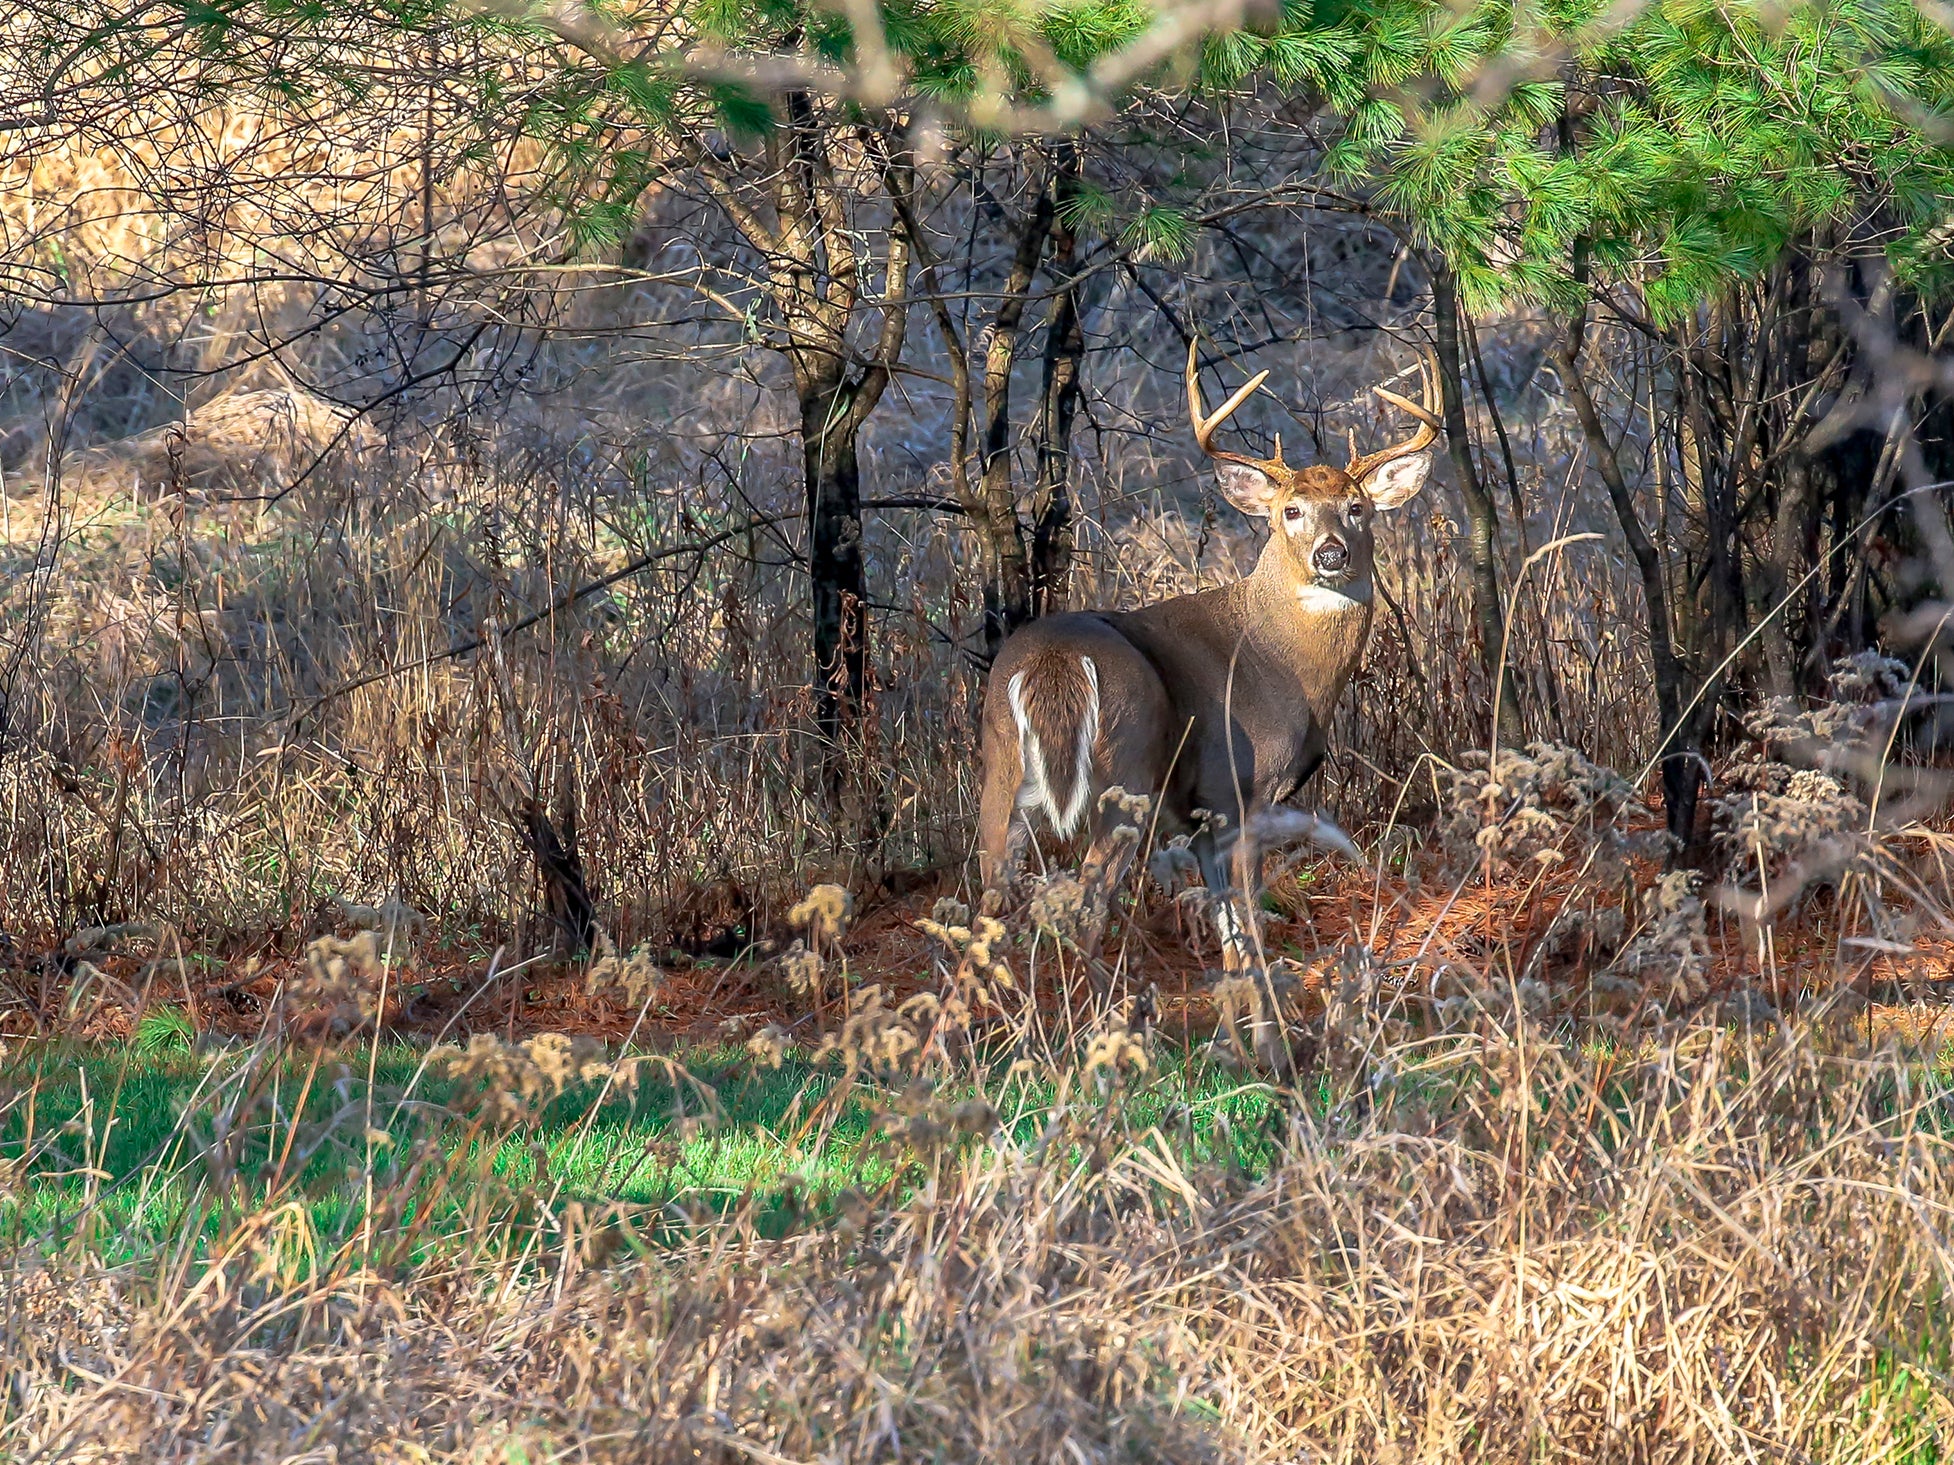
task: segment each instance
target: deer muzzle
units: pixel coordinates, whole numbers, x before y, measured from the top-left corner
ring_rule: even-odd
[[[1332,577],[1340,575],[1349,567],[1350,555],[1348,547],[1338,538],[1331,536],[1326,538],[1315,547],[1311,558],[1312,566],[1318,573]]]

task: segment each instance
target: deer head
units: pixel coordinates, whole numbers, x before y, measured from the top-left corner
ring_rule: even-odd
[[[1221,492],[1239,511],[1270,520],[1273,546],[1300,591],[1340,592],[1369,580],[1374,553],[1373,518],[1376,511],[1397,508],[1420,492],[1432,465],[1428,450],[1441,426],[1432,410],[1433,376],[1426,362],[1420,368],[1427,405],[1422,406],[1379,386],[1374,393],[1413,417],[1419,425],[1410,438],[1371,454],[1353,452],[1347,468],[1319,464],[1296,468],[1283,462],[1279,435],[1272,458],[1260,459],[1215,449],[1212,441],[1217,428],[1263,384],[1269,372],[1260,372],[1210,415],[1204,415],[1197,375],[1196,344],[1190,341],[1186,373],[1190,417],[1198,446],[1215,462]]]

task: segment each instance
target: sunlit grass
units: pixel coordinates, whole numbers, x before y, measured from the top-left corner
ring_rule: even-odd
[[[703,1046],[680,1055],[710,1093],[651,1079],[626,1096],[574,1089],[542,1106],[533,1125],[486,1138],[469,1127],[449,1081],[427,1066],[423,1049],[396,1045],[314,1061],[300,1052],[250,1067],[246,1050],[156,1047],[139,1041],[125,1046],[48,1045],[17,1048],[0,1067],[0,1160],[27,1161],[20,1185],[0,1196],[0,1238],[10,1245],[80,1240],[104,1261],[129,1260],[181,1241],[188,1226],[216,1236],[224,1215],[297,1200],[322,1238],[345,1239],[360,1223],[369,1177],[383,1188],[397,1178],[417,1139],[432,1136],[459,1175],[516,1194],[541,1186],[554,1200],[614,1203],[647,1210],[677,1204],[820,1203],[845,1186],[880,1186],[890,1177],[887,1162],[864,1143],[893,1092],[864,1075],[840,1104],[823,1107],[837,1073],[791,1052],[778,1070],[751,1063],[736,1049]],[[1169,1063],[1125,1102],[1132,1124],[1161,1126],[1190,1161],[1224,1157],[1246,1173],[1259,1173],[1275,1155],[1265,1127],[1273,1111],[1271,1089],[1186,1060]],[[1031,1145],[1050,1120],[1055,1094],[1050,1082],[1018,1080],[983,1091],[1013,1142]],[[261,1104],[238,1104],[244,1086],[253,1085]],[[967,1082],[954,1096],[979,1096],[979,1085]]]
[[[0,1159],[9,1163],[0,1244],[67,1354],[34,1363],[38,1378],[120,1378],[174,1398],[223,1397],[206,1409],[283,1440],[361,1376],[384,1380],[390,1430],[451,1408],[458,1391],[521,1389],[509,1427],[535,1397],[577,1399],[586,1416],[537,1424],[530,1459],[571,1459],[592,1434],[658,1417],[663,1398],[722,1434],[721,1410],[784,1442],[842,1398],[826,1439],[889,1400],[906,1435],[947,1441],[939,1458],[980,1458],[969,1442],[1041,1417],[1069,1439],[1130,1417],[1165,1459],[1204,1458],[1233,1430],[1284,1459],[1386,1413],[1417,1403],[1455,1439],[1497,1441],[1474,1458],[1572,1458],[1566,1430],[1597,1460],[1622,1436],[1647,1455],[1683,1410],[1832,1461],[1936,1462],[1947,1455],[1949,1333],[1942,1305],[1946,1077],[1936,1062],[1817,1030],[1748,1032],[1703,1022],[1619,1043],[1488,1019],[1483,1030],[1418,1034],[1378,1025],[1324,1029],[1319,1066],[1298,1082],[1243,1078],[1153,1036],[1117,1071],[1075,1049],[1023,1064],[1017,1047],[911,1064],[881,1080],[793,1049],[777,1069],[732,1046],[696,1046],[625,1094],[584,1087],[481,1124],[467,1088],[405,1045],[339,1052],[28,1044],[0,1063]],[[981,1097],[989,1108],[971,1129],[897,1130]],[[88,1409],[62,1402],[63,1429],[94,1428]]]

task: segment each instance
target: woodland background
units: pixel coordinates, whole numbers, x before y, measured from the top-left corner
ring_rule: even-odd
[[[1940,1461],[1951,1453],[1947,983],[1954,975],[1943,728],[1953,603],[1954,21],[1936,0],[1458,0],[127,0],[15,0],[0,24],[0,1450],[23,1460],[1719,1460]],[[1301,462],[1396,429],[1372,392],[1435,366],[1446,430],[1433,485],[1382,526],[1376,628],[1312,790],[1364,854],[1275,853],[1264,965],[1217,982],[1208,910],[1165,857],[1112,890],[1054,863],[1015,910],[972,910],[976,711],[989,658],[1013,628],[1058,607],[1133,605],[1239,576],[1259,547],[1193,450],[1180,373],[1192,340],[1210,392],[1273,373],[1229,429]]]
[[[497,932],[533,902],[532,812],[564,820],[619,940],[668,935],[703,900],[768,903],[817,870],[854,883],[958,860],[968,843],[976,688],[1001,636],[1044,608],[1132,603],[1233,576],[1252,555],[1252,529],[1217,501],[1190,456],[1176,369],[1191,333],[1221,379],[1276,373],[1242,425],[1327,454],[1384,426],[1368,389],[1436,358],[1450,433],[1440,485],[1387,534],[1386,603],[1320,796],[1349,822],[1436,803],[1419,763],[1488,745],[1495,680],[1503,743],[1550,737],[1623,769],[1659,758],[1671,832],[1698,845],[1701,777],[1763,697],[1818,694],[1839,657],[1930,648],[1954,557],[1942,503],[1946,233],[1948,38],[1912,4],[1528,10],[1398,4],[1235,12],[927,7],[861,15],[765,6],[633,11],[139,6],[123,18],[36,2],[9,20],[4,369],[6,924],[58,930],[143,916],[210,931],[275,929],[326,895],[401,899],[450,923]]]

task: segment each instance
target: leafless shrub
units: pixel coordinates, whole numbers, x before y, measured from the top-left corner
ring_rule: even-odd
[[[955,965],[945,970],[945,976],[960,987],[976,984],[981,988],[1009,989],[1015,986],[1015,979],[1003,958],[1008,935],[1005,925],[991,916],[978,914],[967,923],[950,923],[933,918],[915,922],[918,928],[938,942],[953,959]],[[969,914],[965,910],[945,910],[944,915]]]
[[[1835,776],[1813,769],[1795,769],[1776,762],[1758,762],[1729,769],[1725,783],[1733,790],[1714,800],[1715,835],[1725,856],[1730,877],[1747,883],[1769,883],[1795,870],[1804,877],[1807,888],[1823,871],[1836,872],[1850,862],[1866,832],[1867,808]]]
[[[1296,1066],[1288,1045],[1301,1029],[1301,1015],[1291,1002],[1298,988],[1293,975],[1279,965],[1258,973],[1223,976],[1210,989],[1216,1020],[1215,1033],[1204,1054],[1235,1070],[1256,1070],[1275,1075],[1291,1074]]]
[[[852,1071],[859,1068],[882,1072],[902,1071],[909,1056],[923,1053],[928,1033],[926,1019],[934,1015],[935,1001],[927,993],[896,1006],[882,986],[874,983],[854,994],[840,1029],[824,1036],[815,1054],[816,1062],[838,1055]]]
[[[819,952],[810,950],[797,939],[781,957],[781,968],[789,986],[797,995],[806,999],[819,1008],[825,1000],[824,979],[827,965]]]
[[[1834,661],[1829,678],[1830,691],[1834,702],[1849,705],[1873,705],[1904,696],[1914,680],[1913,672],[1907,663],[1876,650],[1864,650]]]
[[[1086,936],[1089,924],[1088,897],[1084,882],[1076,876],[1060,871],[1037,881],[1026,910],[1036,927],[1067,941],[1078,942]]]
[[[1091,958],[1097,955],[1116,901],[1125,891],[1152,808],[1151,798],[1114,786],[1103,791],[1098,801],[1101,828],[1075,875],[1059,869],[1034,882],[1026,910],[1034,927]]]
[[[1710,966],[1706,907],[1696,890],[1701,876],[1689,869],[1666,872],[1657,887],[1647,895],[1643,924],[1595,980],[1593,988],[1604,1005],[1615,1011],[1657,1020],[1689,1010],[1707,994],[1706,978]]]
[[[1713,836],[1724,863],[1725,901],[1753,920],[1774,920],[1816,888],[1835,887],[1856,871],[1879,884],[1879,835],[1861,791],[1881,786],[1887,747],[1897,719],[1905,715],[1910,675],[1906,664],[1869,652],[1839,661],[1833,669],[1830,698],[1801,708],[1782,698],[1768,702],[1745,718],[1746,748],[1720,771],[1718,795],[1711,801]]]
[[[795,926],[806,930],[809,938],[819,947],[825,948],[839,941],[846,931],[853,914],[854,902],[852,894],[842,887],[834,884],[820,884],[813,887],[802,900],[789,910],[789,920]]]
[[[1103,1092],[1124,1083],[1130,1078],[1144,1075],[1153,1064],[1145,1035],[1132,1029],[1122,1015],[1112,1017],[1087,1035],[1081,1066],[1082,1077],[1097,1080]]]
[[[618,952],[606,933],[598,931],[595,957],[586,974],[586,991],[593,993],[612,991],[621,994],[627,1003],[635,1006],[647,1001],[657,993],[664,975],[654,962],[648,949],[643,944],[624,954]]]
[[[379,1021],[388,1003],[387,985],[399,986],[395,960],[379,931],[365,928],[349,938],[321,936],[305,949],[303,973],[286,985],[282,998],[289,1021],[310,1034],[341,1039]]]
[[[1599,765],[1571,746],[1535,741],[1522,750],[1500,749],[1495,763],[1483,752],[1468,752],[1447,776],[1441,844],[1456,871],[1480,868],[1505,874],[1531,861],[1535,866],[1558,865],[1570,859],[1589,861],[1598,879],[1605,883],[1619,876],[1630,855],[1648,852],[1654,842],[1631,831],[1629,822],[1648,818],[1633,786],[1613,770]]]
[[[132,437],[84,449],[62,464],[62,473],[84,494],[118,491],[153,496],[167,491],[261,495],[292,486],[331,453],[375,447],[378,435],[351,413],[295,386],[224,392],[189,412],[181,423],[170,423]]]
[[[818,1013],[825,1010],[830,995],[827,980],[831,966],[845,994],[849,977],[841,944],[854,912],[854,895],[841,886],[827,883],[814,885],[787,913],[791,925],[805,932],[805,939],[795,939],[781,958],[781,969],[792,991],[810,1002]]]

